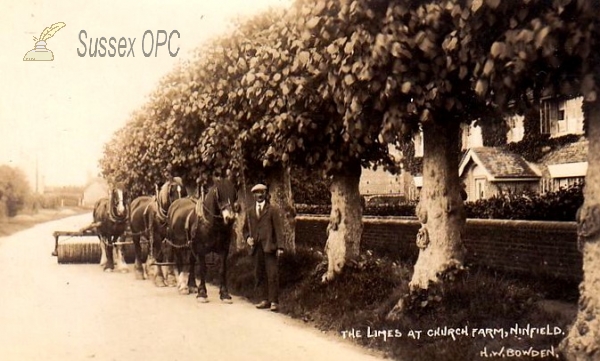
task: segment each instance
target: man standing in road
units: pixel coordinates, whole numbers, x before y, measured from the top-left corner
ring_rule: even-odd
[[[246,208],[243,232],[244,238],[253,251],[251,253],[254,259],[256,290],[259,294],[261,302],[255,306],[260,309],[270,308],[271,311],[277,312],[279,308],[278,303],[279,284],[278,269],[278,259],[283,252],[283,237],[281,216],[278,208],[267,201],[267,187],[263,184],[257,184],[251,190],[255,200],[253,207]]]

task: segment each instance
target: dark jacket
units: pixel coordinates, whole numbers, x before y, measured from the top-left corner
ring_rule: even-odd
[[[283,225],[278,207],[270,204],[266,202],[260,218],[256,215],[256,203],[253,203],[253,206],[246,209],[243,231],[244,241],[249,237],[253,237],[255,242],[253,249],[260,244],[266,253],[274,252],[278,249],[284,249],[283,229]]]

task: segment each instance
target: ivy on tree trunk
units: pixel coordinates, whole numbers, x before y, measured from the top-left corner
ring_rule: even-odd
[[[322,278],[322,282],[328,282],[334,279],[336,275],[340,274],[345,266],[359,256],[360,244],[363,229],[361,200],[359,190],[359,185],[361,173],[361,165],[357,162],[353,162],[348,164],[344,170],[337,172],[332,175],[331,191],[331,211],[329,224],[327,230],[328,238],[325,247],[325,251],[328,261],[328,267],[326,272]]]
[[[580,286],[579,310],[576,320],[567,336],[562,342],[560,346],[565,355],[567,360],[596,360],[600,354],[600,213],[600,101],[596,100],[588,105],[587,119],[590,143],[588,153],[588,167],[584,192],[584,202],[578,213],[578,243],[583,256],[583,268],[584,278]]]
[[[278,166],[268,172],[269,193],[273,202],[278,206],[281,212],[284,229],[283,232],[285,240],[284,239],[285,250],[288,252],[295,252],[295,210],[291,185],[290,167]]]

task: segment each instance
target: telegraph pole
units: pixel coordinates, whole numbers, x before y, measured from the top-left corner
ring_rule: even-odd
[[[38,153],[36,150],[35,168],[35,190],[36,194],[39,194],[39,164],[38,157]]]

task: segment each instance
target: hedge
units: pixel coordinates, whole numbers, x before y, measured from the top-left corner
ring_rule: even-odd
[[[493,197],[488,199],[465,203],[466,218],[529,220],[560,221],[576,221],[576,212],[583,203],[583,185],[576,185],[553,192],[549,192],[542,195],[533,193],[507,194]],[[362,214],[372,216],[415,216],[416,202],[407,202],[400,204],[388,204],[368,205],[364,207]],[[331,210],[331,205],[318,205],[296,204],[296,212],[300,214],[329,214]]]

